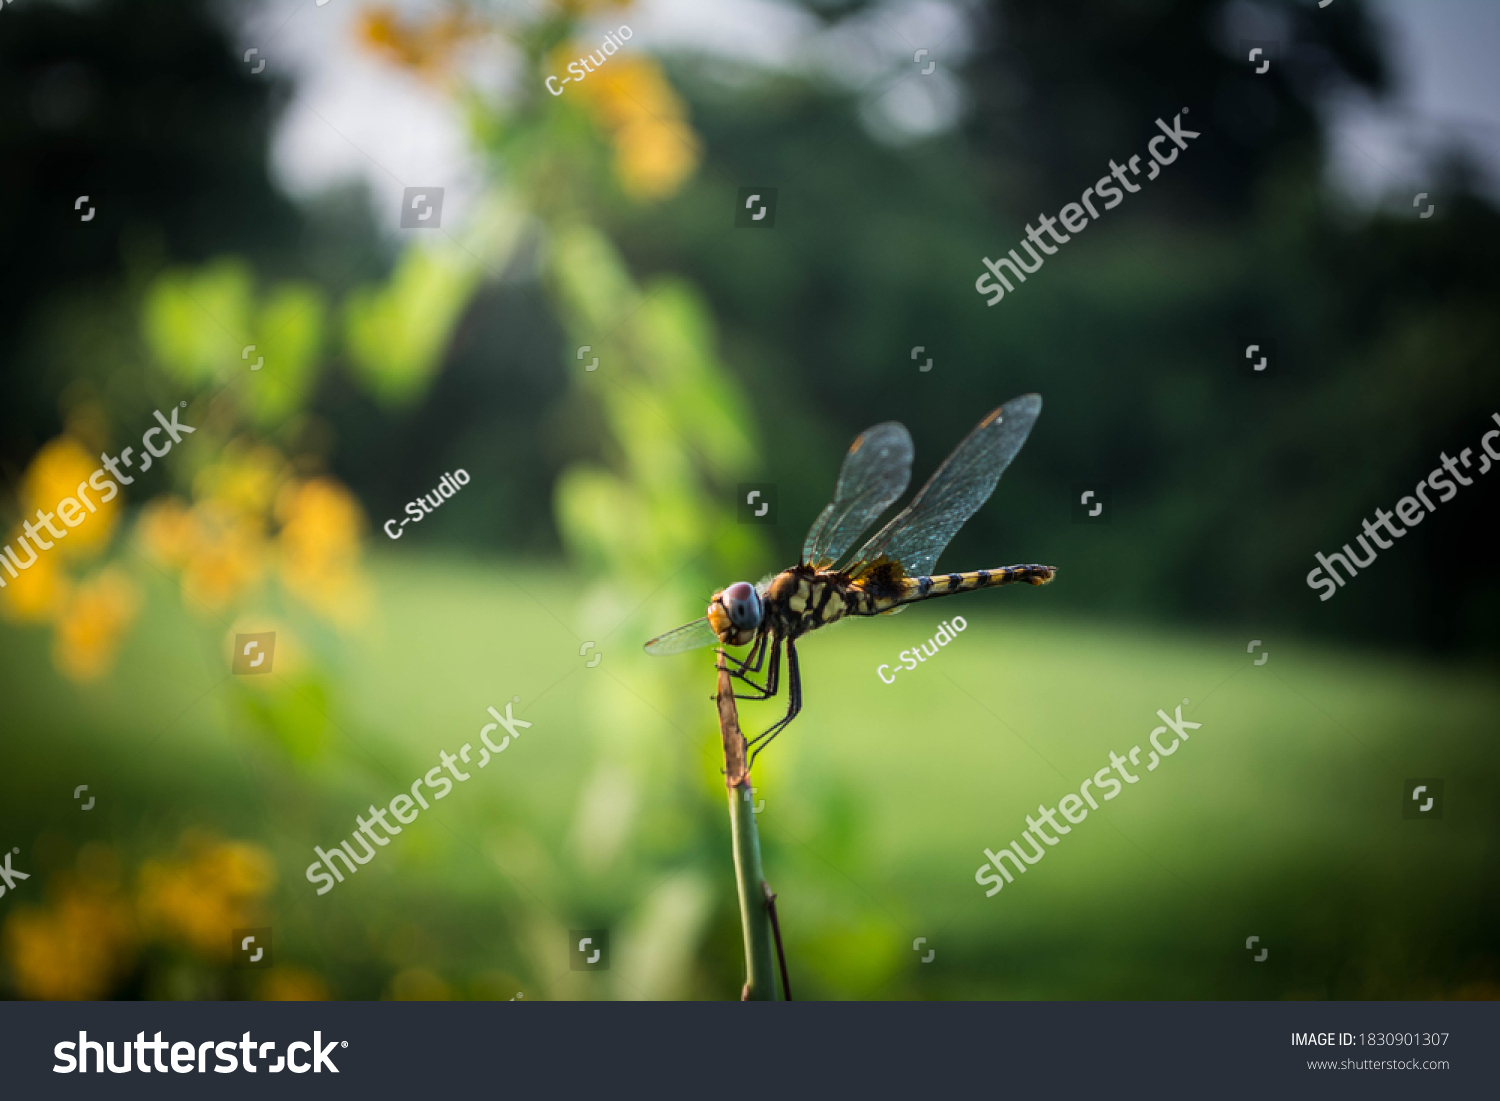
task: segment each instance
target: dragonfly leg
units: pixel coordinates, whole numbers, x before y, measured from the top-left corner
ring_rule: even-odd
[[[752,750],[748,764],[752,767],[755,759],[769,744],[797,715],[801,711],[802,701],[799,667],[794,642],[787,640],[789,705],[788,712],[783,718],[762,734],[748,743],[747,747]]]
[[[731,672],[731,676],[741,680],[757,694],[735,694],[736,699],[761,700],[770,699],[776,695],[779,689],[780,649],[782,640],[779,636],[771,641],[769,667],[764,685],[756,684],[749,676],[747,672]],[[758,661],[756,666],[757,670],[760,664]]]
[[[735,668],[730,669],[731,675],[738,676],[747,672],[760,672],[763,664],[768,631],[758,635],[751,649],[743,660],[721,649],[727,664],[732,663]]]

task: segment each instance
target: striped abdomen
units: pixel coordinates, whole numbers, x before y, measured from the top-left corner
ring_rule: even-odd
[[[873,607],[876,612],[930,598],[1022,582],[1038,585],[1045,584],[1053,579],[1056,568],[1042,565],[1020,565],[996,569],[902,579],[898,594],[876,596]]]

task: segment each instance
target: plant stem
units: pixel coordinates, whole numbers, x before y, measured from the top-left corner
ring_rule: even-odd
[[[718,656],[718,691],[716,696],[724,751],[734,860],[745,945],[747,977],[741,1000],[772,1000],[776,999],[771,927],[753,806],[749,772],[745,758],[745,741],[739,726],[732,685],[722,652]]]

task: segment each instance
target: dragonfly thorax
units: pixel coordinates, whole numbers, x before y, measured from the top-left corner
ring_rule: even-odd
[[[715,594],[708,608],[707,616],[710,624],[721,642],[726,645],[744,645],[752,641],[761,625],[763,609],[759,595],[752,584],[741,581],[733,584]]]

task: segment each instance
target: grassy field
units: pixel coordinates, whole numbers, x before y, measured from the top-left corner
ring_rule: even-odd
[[[1044,592],[1002,590],[834,627],[801,645],[806,710],[756,767],[761,834],[799,997],[1087,998],[1496,997],[1498,690],[1485,672],[1265,638],[1266,664],[1255,666],[1246,638],[1131,629],[1048,618]],[[680,610],[648,603],[630,619],[599,615],[568,576],[467,560],[376,561],[377,615],[357,636],[336,644],[290,616],[279,616],[275,676],[233,679],[223,673],[229,633],[265,626],[192,620],[167,588],[155,590],[114,674],[82,690],[52,672],[43,633],[0,628],[5,704],[0,842],[22,848],[16,865],[41,873],[0,902],[0,912],[41,900],[84,842],[106,840],[130,869],[195,827],[266,846],[279,876],[263,916],[277,929],[277,959],[315,972],[342,997],[735,997],[742,974],[706,656],[647,659],[638,652],[646,633],[676,625]],[[316,844],[330,849],[354,830],[354,816],[409,787],[519,695],[518,713],[534,724],[509,752],[435,804],[351,879],[320,898],[302,875]],[[1141,779],[1093,813],[994,898],[973,880],[985,853],[1019,839],[1024,821],[1139,744]],[[136,971],[134,993],[212,997],[240,989],[182,961]],[[958,613],[969,627],[927,662],[884,684],[876,672]],[[564,945],[571,929],[611,929],[611,972],[571,972]],[[1145,772],[1149,733],[1186,698],[1183,716],[1203,725],[1153,772]],[[1402,819],[1402,782],[1413,776],[1445,779],[1441,821]],[[746,730],[763,729],[782,704],[744,704]],[[99,802],[85,815],[71,793],[84,782]],[[591,669],[578,650],[589,639],[603,659]],[[1270,955],[1258,964],[1244,942],[1253,934]]]

